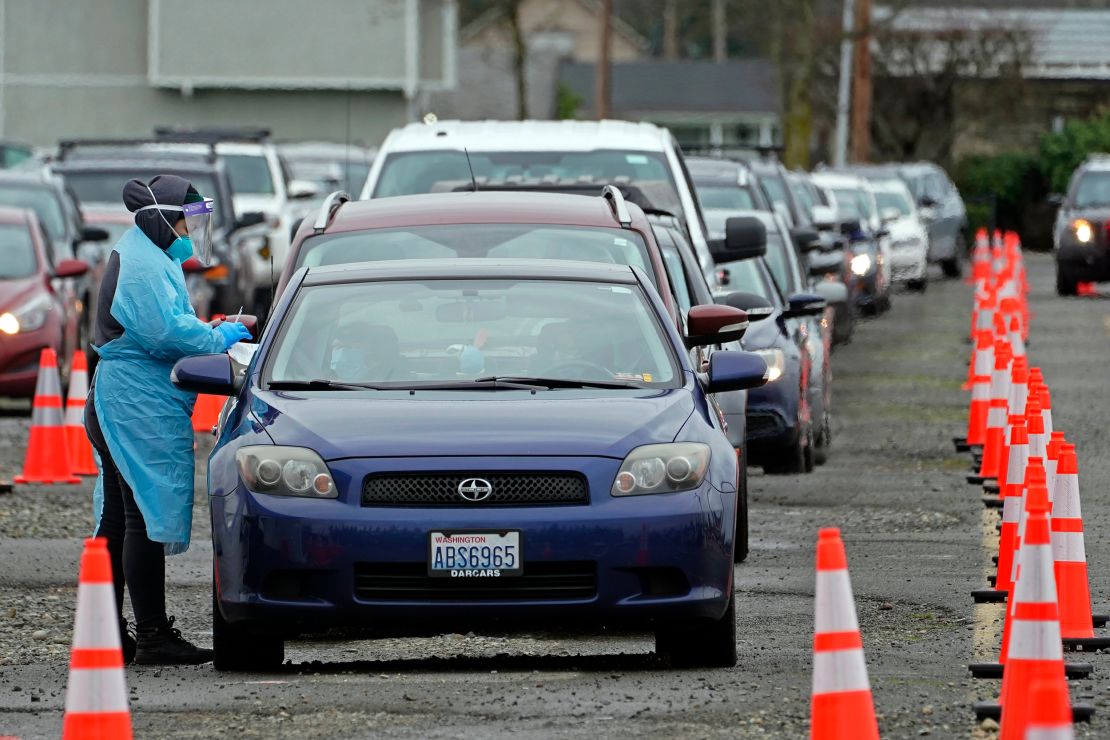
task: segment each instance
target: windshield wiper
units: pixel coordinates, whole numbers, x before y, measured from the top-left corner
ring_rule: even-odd
[[[456,390],[491,389],[522,390],[534,391],[544,389],[546,385],[506,381],[499,379],[490,378],[473,381],[432,381],[411,383],[379,384],[340,382],[322,379],[270,381],[268,388],[272,390],[370,390],[385,391]]]
[[[643,386],[634,383],[623,381],[597,381],[574,379],[567,379],[521,376],[488,376],[476,378],[473,383],[492,382],[528,384],[534,387],[540,387],[549,389],[580,388],[623,389],[634,388],[642,390]]]
[[[390,390],[387,386],[353,383],[345,383],[321,379],[314,379],[310,380],[291,380],[271,381],[268,385],[269,390]]]

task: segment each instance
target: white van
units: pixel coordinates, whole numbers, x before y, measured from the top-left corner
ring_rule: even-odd
[[[675,214],[683,221],[710,286],[716,286],[716,275],[708,244],[703,216],[678,143],[668,130],[649,123],[604,120],[600,121],[445,121],[410,124],[392,131],[382,144],[360,196],[364,199],[425,193],[471,186],[471,167],[479,189],[485,184],[582,182],[613,183],[663,183],[669,186],[681,211]]]

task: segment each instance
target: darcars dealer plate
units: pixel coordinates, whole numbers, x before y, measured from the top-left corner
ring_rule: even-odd
[[[428,571],[430,576],[462,578],[490,578],[520,576],[522,572],[520,531],[509,531],[497,533],[487,532],[433,532],[429,536],[429,550]]]

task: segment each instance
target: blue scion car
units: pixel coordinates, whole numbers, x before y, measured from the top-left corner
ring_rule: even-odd
[[[658,649],[678,665],[734,665],[736,658],[733,570],[738,464],[708,394],[761,385],[768,370],[760,356],[741,351],[716,351],[704,373],[693,366],[687,348],[736,341],[748,325],[745,312],[726,305],[694,306],[682,336],[645,274],[635,267],[574,262],[479,260],[419,260],[300,269],[292,278],[246,368],[224,355],[191,356],[176,363],[173,382],[190,391],[231,394],[208,465],[215,560],[213,635],[217,669],[267,669],[281,663],[286,638],[332,628],[378,633],[427,634],[504,626],[641,627],[655,631]]]

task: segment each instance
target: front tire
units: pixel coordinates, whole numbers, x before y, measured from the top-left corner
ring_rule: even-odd
[[[680,668],[726,668],[735,666],[738,658],[736,641],[735,588],[733,584],[727,608],[720,619],[706,619],[688,620],[681,623],[662,626],[655,632],[656,654],[669,656],[671,667]]]
[[[924,278],[920,278],[907,281],[907,287],[912,291],[922,293],[926,291],[927,287],[927,280]]]
[[[1070,269],[1063,264],[1057,263],[1056,268],[1056,287],[1058,295],[1063,296],[1072,296],[1077,295],[1079,279],[1077,275]]]
[[[214,666],[217,671],[252,672],[262,672],[273,671],[280,667],[284,659],[284,641],[281,637],[258,629],[258,625],[248,622],[230,623],[224,619],[220,610],[214,585],[212,595],[212,610]]]

